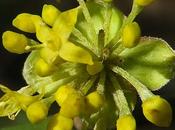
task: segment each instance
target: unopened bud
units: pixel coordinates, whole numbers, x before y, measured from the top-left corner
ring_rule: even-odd
[[[140,39],[141,31],[139,25],[135,22],[131,23],[130,23],[124,27],[122,35],[122,42],[124,47],[129,48],[135,47],[138,43],[139,37]]]
[[[168,127],[170,124],[172,120],[172,109],[169,103],[164,99],[159,96],[154,96],[144,101],[142,105],[143,111],[143,113],[147,120],[148,120],[152,123],[158,126],[163,127]]]
[[[25,35],[10,31],[5,31],[7,32],[4,32],[2,37],[3,43],[4,48],[8,50],[10,52],[20,54],[25,53],[26,51],[25,49],[28,44],[29,40],[28,39]]]

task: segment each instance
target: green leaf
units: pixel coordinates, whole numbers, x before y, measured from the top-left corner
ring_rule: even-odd
[[[18,117],[14,120],[10,120],[6,118],[1,118],[0,121],[0,126],[1,126],[0,130],[46,130],[47,128],[48,119],[44,120],[41,122],[37,124],[31,124],[27,119],[25,113],[20,113]]]
[[[160,39],[156,38],[147,37],[143,37],[140,41],[140,42],[136,47],[129,49],[125,49],[120,55],[120,56],[123,61],[122,68],[127,71],[127,72],[133,76],[143,84],[152,90],[156,90],[159,89],[167,83],[174,75],[174,70],[173,72],[175,59],[175,54],[171,47],[164,41]]]
[[[90,13],[93,26],[94,26],[95,32],[95,35],[98,35],[99,31],[103,29],[103,31],[106,25],[105,20],[107,19],[106,12],[107,14],[107,9],[103,6],[97,3],[91,2],[87,2],[86,4]],[[108,42],[113,39],[116,34],[121,26],[123,19],[123,15],[120,11],[113,7],[110,8],[112,8],[111,15],[109,22],[106,24],[109,24],[107,30],[104,31],[107,32],[108,38]],[[94,32],[91,31],[92,25],[87,22],[83,16],[81,12],[78,17],[78,18],[77,22],[76,27],[88,40],[93,46],[93,40],[95,36],[94,35],[93,36]]]

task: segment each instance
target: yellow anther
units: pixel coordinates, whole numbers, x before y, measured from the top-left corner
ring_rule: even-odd
[[[102,71],[103,67],[103,66],[102,62],[94,62],[94,64],[92,65],[87,65],[87,69],[86,67],[88,73],[91,75],[94,75]]]
[[[14,53],[21,54],[25,52],[26,52],[25,49],[25,48],[28,44],[29,40],[28,39],[25,35],[10,31],[5,31],[7,32],[4,32],[2,37],[3,43],[4,48],[8,50],[10,52]]]
[[[72,130],[73,126],[73,120],[70,118],[65,117],[59,114],[57,114],[53,116],[49,122],[47,130]]]
[[[12,23],[13,25],[14,26],[19,29],[25,32],[31,33],[35,33],[35,27],[32,20],[31,21],[31,17],[32,15],[27,13],[24,13],[20,14],[14,19]]]
[[[150,4],[154,1],[156,0],[135,0],[136,4],[140,5],[141,6],[146,6]]]
[[[154,96],[144,101],[142,105],[143,111],[143,113],[147,120],[148,120],[154,124],[161,127],[168,127],[170,124],[172,120],[172,109],[169,103],[164,99],[159,96]]]
[[[55,68],[55,66],[47,64],[42,58],[39,58],[35,65],[35,71],[38,75],[42,77],[47,76],[51,74]]]
[[[27,118],[28,118],[30,122],[35,123],[39,122],[40,121],[41,121],[47,117],[48,111],[48,107],[45,103],[41,101],[38,101],[33,103],[27,108],[26,115],[27,113]]]
[[[72,118],[76,116],[78,116],[84,112],[85,103],[84,101],[84,97],[82,96],[77,92],[75,93],[69,94],[69,95],[64,101],[62,104],[60,111],[60,114],[66,117]]]
[[[53,26],[53,25],[60,13],[60,11],[54,6],[53,5],[49,5],[45,4],[43,7],[42,12],[42,18],[44,21],[46,23],[51,26]]]
[[[116,124],[117,130],[136,130],[136,122],[133,116],[131,115],[126,115],[119,117],[119,119],[118,119]]]
[[[68,96],[73,93],[76,93],[76,91],[73,87],[65,85],[60,87],[59,88],[55,94],[55,99],[60,106],[62,106],[63,103]]]
[[[90,111],[90,113],[93,113],[97,111],[101,108],[104,103],[104,97],[96,91],[93,92],[87,95],[85,99],[86,99],[86,103],[88,108],[88,111]]]
[[[141,31],[139,25],[135,22],[131,23],[130,23],[124,27],[122,35],[122,40],[123,46],[127,48],[131,48],[137,45],[138,43],[138,41],[141,35]]]

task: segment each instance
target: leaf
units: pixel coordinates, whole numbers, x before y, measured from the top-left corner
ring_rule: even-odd
[[[141,39],[139,44],[135,47],[130,49],[126,49],[119,55],[122,60],[123,60],[122,68],[127,71],[127,72],[133,76],[143,84],[152,90],[155,90],[159,89],[167,83],[174,75],[173,68],[174,70],[175,55],[174,51],[169,46],[166,42],[160,39],[148,37],[145,37]]]
[[[97,3],[93,2],[87,2],[86,5],[87,6],[91,16],[91,21],[92,23],[92,24],[91,24],[88,23],[83,16],[82,13],[79,14],[77,22],[75,27],[87,38],[89,42],[93,45],[95,37],[95,35],[98,35],[99,31],[103,29],[104,29],[105,23],[106,25],[105,20],[106,20],[108,16],[105,16],[107,12],[107,9],[103,6]],[[113,7],[111,8],[113,8],[111,12],[111,16],[109,22],[106,24],[109,24],[107,30],[104,31],[107,32],[108,38],[108,42],[113,39],[116,34],[121,26],[123,17],[123,15],[120,11]],[[95,34],[94,35],[94,30],[90,29],[92,28],[92,25],[93,24],[93,26],[95,30]]]
[[[21,112],[17,118],[15,119],[17,120],[12,121],[7,119],[1,118],[0,121],[0,130],[46,130],[47,128],[48,119],[44,120],[41,122],[37,124],[31,124],[27,119],[25,113]]]

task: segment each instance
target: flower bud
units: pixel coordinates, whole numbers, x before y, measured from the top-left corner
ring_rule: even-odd
[[[35,65],[35,71],[38,75],[42,77],[50,75],[53,71],[55,67],[46,63],[42,58],[39,58]]]
[[[14,19],[12,23],[13,25],[14,26],[19,29],[25,32],[31,33],[35,33],[35,27],[32,20],[31,21],[31,17],[32,15],[27,13],[24,13],[20,14]]]
[[[69,94],[68,96],[62,104],[60,111],[60,114],[66,117],[72,118],[76,116],[78,116],[84,112],[85,103],[84,101],[84,97],[82,96],[77,92],[75,93]]]
[[[42,12],[42,18],[44,21],[46,23],[51,26],[53,25],[56,20],[57,17],[59,16],[60,12],[57,8],[52,5],[48,5],[46,3],[43,7]]]
[[[60,87],[59,87],[56,93],[55,94],[55,99],[57,103],[58,103],[61,107],[63,103],[68,96],[73,93],[76,93],[76,91],[73,87],[65,85]]]
[[[154,96],[144,101],[142,105],[143,111],[143,113],[147,120],[148,120],[152,123],[160,127],[168,127],[170,124],[172,120],[172,110],[170,104],[164,99],[159,96]]]
[[[4,48],[8,50],[10,52],[14,53],[21,54],[25,52],[25,49],[28,44],[29,40],[28,39],[25,35],[10,31],[5,31],[7,32],[4,32],[2,37],[3,43]]]
[[[146,6],[152,3],[154,0],[136,0],[136,4],[140,5],[141,6]]]
[[[27,117],[31,123],[36,123],[40,121],[41,121],[47,117],[48,111],[48,107],[45,103],[41,101],[36,101],[38,102],[35,102],[28,106],[30,107],[27,108],[26,115],[27,113]]]
[[[88,107],[88,110],[92,113],[97,111],[101,108],[104,103],[104,97],[96,91],[95,91],[91,93],[86,96],[86,103]]]
[[[136,130],[136,122],[133,116],[131,115],[126,115],[119,117],[119,119],[118,119],[116,124],[117,130]]]
[[[137,45],[139,39],[141,34],[141,31],[139,25],[135,22],[131,23],[130,23],[124,27],[122,35],[122,40],[123,46],[127,48],[131,48]]]
[[[103,64],[100,62],[94,62],[94,64],[92,65],[87,65],[87,69],[86,67],[88,73],[91,75],[94,75],[100,72],[101,72],[101,71],[103,68]]]
[[[48,129],[46,130],[72,130],[73,126],[73,120],[70,118],[65,117],[60,115],[61,114],[57,114],[53,116],[49,122],[48,127]]]

